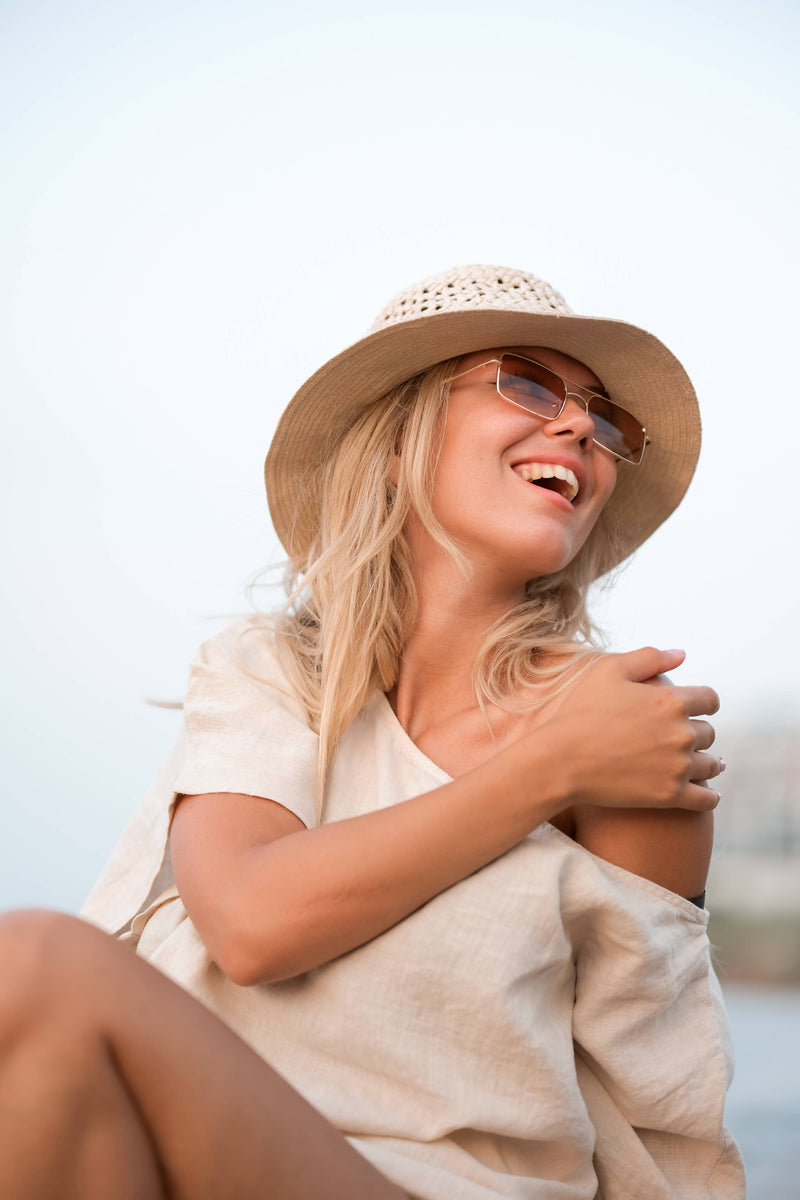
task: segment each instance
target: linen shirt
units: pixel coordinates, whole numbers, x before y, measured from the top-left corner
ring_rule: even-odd
[[[123,939],[223,1019],[392,1181],[422,1200],[742,1200],[744,1187],[741,1158],[723,1123],[724,1097],[733,1071],[727,1023],[705,933],[709,913],[665,889],[595,856],[546,822],[516,846],[364,945],[294,979],[243,987],[231,982],[210,958],[179,897],[169,866],[169,826],[176,795],[228,791],[273,799],[313,825],[317,741],[277,662],[271,630],[263,619],[244,618],[202,646],[191,669],[183,735],[124,835],[83,910],[83,916]],[[451,779],[410,741],[382,693],[375,693],[345,733],[336,750],[325,790],[321,821],[330,822],[374,811],[437,788]]]

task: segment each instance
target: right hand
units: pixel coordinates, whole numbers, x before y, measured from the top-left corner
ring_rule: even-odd
[[[680,666],[685,656],[683,651],[661,651],[648,646],[635,651],[598,657],[585,673],[553,702],[548,720],[538,729],[538,737],[545,733],[562,755],[570,804],[591,804],[608,807],[681,808],[703,812],[716,807],[720,795],[704,783],[724,770],[720,758],[707,752],[715,737],[712,725],[696,718],[717,712],[720,700],[713,688],[701,686],[652,686],[657,677]]]

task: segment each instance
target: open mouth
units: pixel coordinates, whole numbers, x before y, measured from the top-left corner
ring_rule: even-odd
[[[575,500],[579,491],[579,485],[577,477],[572,470],[560,464],[535,463],[524,463],[514,467],[515,471],[524,479],[530,483],[548,490],[555,491],[571,503]]]

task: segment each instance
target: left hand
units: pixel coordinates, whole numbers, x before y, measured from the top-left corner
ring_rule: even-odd
[[[706,787],[708,780],[718,777],[726,768],[725,760],[719,756],[707,753],[715,741],[716,731],[709,721],[698,718],[690,718],[689,722],[695,732],[695,742],[691,757],[689,781]],[[643,682],[657,686],[675,686],[674,682],[666,675],[657,675]]]

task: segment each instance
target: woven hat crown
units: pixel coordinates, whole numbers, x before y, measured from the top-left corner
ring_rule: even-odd
[[[371,328],[372,333],[391,325],[439,313],[494,309],[519,310],[532,313],[570,315],[574,312],[555,288],[535,275],[514,269],[481,264],[454,268],[418,282],[401,291],[381,310]]]

